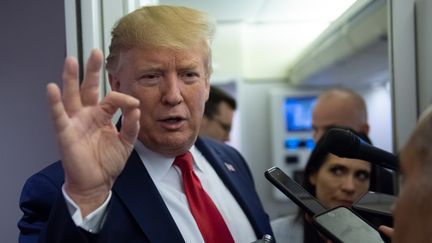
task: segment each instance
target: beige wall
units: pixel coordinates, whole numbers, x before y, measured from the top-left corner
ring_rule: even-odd
[[[307,23],[299,23],[298,25],[294,25],[275,24],[271,25],[247,24],[239,24],[219,25],[217,29],[215,40],[213,44],[213,59],[215,72],[214,75],[215,79],[223,79],[227,77],[239,77],[250,82],[266,80],[275,80],[282,79],[286,76],[287,68],[292,61],[308,43],[306,40],[318,35],[325,26],[308,25]],[[285,44],[289,41],[292,45],[288,46]]]

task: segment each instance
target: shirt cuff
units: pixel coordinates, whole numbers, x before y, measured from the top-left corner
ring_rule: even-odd
[[[110,191],[107,198],[103,203],[103,204],[84,218],[83,218],[79,207],[67,194],[65,190],[63,184],[62,188],[62,192],[65,199],[68,210],[76,226],[80,227],[87,231],[91,233],[98,233],[101,229],[105,221],[107,213],[107,206],[112,196],[112,192]]]

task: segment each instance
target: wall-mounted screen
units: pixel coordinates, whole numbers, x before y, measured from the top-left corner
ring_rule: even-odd
[[[315,104],[316,100],[316,96],[308,96],[306,97],[289,97],[285,98],[284,105],[284,112],[287,132],[291,132],[304,131],[308,131],[312,130],[312,110]]]

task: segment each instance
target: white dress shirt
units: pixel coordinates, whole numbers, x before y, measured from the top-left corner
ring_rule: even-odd
[[[145,148],[141,142],[136,141],[135,148],[162,197],[164,201],[183,237],[186,242],[204,242],[198,227],[190,211],[186,196],[183,189],[181,171],[177,166],[173,166],[174,157],[164,157]],[[238,203],[212,167],[197,148],[194,145],[190,150],[194,159],[193,168],[203,187],[215,204],[222,216],[235,242],[251,242],[257,240],[251,224]],[[105,203],[100,207],[83,219],[80,211],[76,204],[69,198],[63,190],[68,206],[69,210],[76,225],[81,227],[91,232],[98,232],[102,226],[106,212],[106,206],[111,196],[111,194]]]

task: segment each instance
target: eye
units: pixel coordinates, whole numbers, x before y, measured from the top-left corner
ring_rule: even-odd
[[[143,79],[154,79],[158,77],[158,74],[146,74],[141,77]]]
[[[179,74],[179,75],[181,79],[185,82],[194,82],[199,80],[201,76],[200,73],[199,73],[195,71],[184,71]]]
[[[369,180],[370,177],[370,173],[367,171],[357,171],[355,174],[355,178],[356,178],[360,181],[365,181]]]
[[[334,166],[330,168],[330,172],[334,175],[338,177],[345,175],[347,173],[347,169],[345,167],[341,166]]]
[[[142,85],[149,86],[157,84],[163,77],[164,76],[160,73],[156,72],[148,72],[150,73],[145,73],[138,77],[138,83]]]

